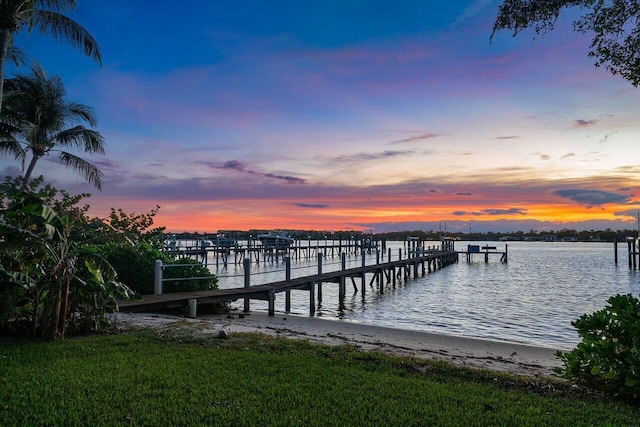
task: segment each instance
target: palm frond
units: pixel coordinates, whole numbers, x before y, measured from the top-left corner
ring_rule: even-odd
[[[97,42],[83,27],[71,19],[54,11],[46,10],[35,10],[33,17],[33,24],[38,27],[40,33],[48,33],[57,38],[63,38],[70,42],[74,47],[82,49],[86,55],[102,66],[102,61]],[[48,4],[57,3],[61,3],[49,1]]]
[[[82,126],[76,126],[76,127],[64,130],[56,134],[53,139],[58,144],[64,146],[72,146],[82,150],[87,153],[105,154],[104,143],[104,139],[98,131],[88,129]]]
[[[71,10],[75,9],[76,5],[76,0],[34,0],[37,9],[46,9],[58,11]]]
[[[70,116],[73,116],[74,119],[87,122],[92,127],[97,125],[97,119],[94,112],[93,108],[87,105],[74,102],[68,102],[65,107],[68,111]]]
[[[20,161],[22,165],[22,169],[24,169],[24,164],[26,157],[26,152],[20,143],[16,139],[10,138],[0,138],[0,154],[8,154],[13,156],[15,160]]]
[[[103,174],[97,167],[79,157],[67,152],[60,152],[59,159],[63,164],[81,174],[87,181],[95,186],[99,191],[101,188]]]
[[[7,54],[7,59],[11,61],[18,67],[22,64],[30,61],[30,56],[24,51],[18,47],[12,44],[9,48]]]

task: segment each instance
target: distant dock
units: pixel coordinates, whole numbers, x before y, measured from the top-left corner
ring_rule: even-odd
[[[236,245],[223,247],[212,244],[205,244],[203,240],[186,241],[169,248],[166,252],[180,258],[191,257],[201,259],[204,265],[208,265],[211,257],[215,265],[242,264],[246,258],[255,263],[277,261],[287,256],[294,260],[315,258],[320,252],[324,256],[333,256],[343,253],[350,255],[357,255],[363,250],[369,253],[374,253],[378,250],[386,251],[386,241],[338,240],[328,240],[298,239],[288,246],[278,247],[264,247],[259,240],[251,240],[240,242]]]
[[[484,257],[484,262],[488,264],[490,256],[500,256],[500,262],[504,263],[508,263],[508,246],[506,243],[505,246],[504,251],[499,251],[496,246],[490,246],[486,244],[484,246],[467,244],[467,251],[459,251],[459,253],[466,255],[466,259],[467,263],[472,263],[474,255],[479,255]]]

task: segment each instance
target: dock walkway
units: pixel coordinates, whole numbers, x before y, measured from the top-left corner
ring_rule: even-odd
[[[397,278],[424,275],[458,261],[458,252],[446,246],[440,249],[435,249],[416,251],[413,256],[408,258],[345,269],[335,271],[253,286],[246,286],[249,281],[245,280],[245,287],[237,288],[190,292],[144,295],[141,300],[119,302],[119,309],[123,312],[138,312],[157,311],[188,306],[190,316],[195,317],[198,302],[205,303],[228,302],[244,299],[244,312],[250,311],[250,299],[267,300],[269,316],[274,316],[276,294],[286,292],[285,310],[290,312],[290,290],[309,290],[310,316],[315,313],[316,291],[318,300],[322,301],[322,283],[338,283],[340,301],[344,298],[347,279],[350,279],[355,289],[357,289],[356,278],[361,282],[361,292],[365,293],[367,274],[373,273],[370,283],[376,282],[379,292],[383,293],[385,284],[391,283],[395,287]]]

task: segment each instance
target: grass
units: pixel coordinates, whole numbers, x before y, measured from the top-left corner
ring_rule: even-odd
[[[227,339],[183,335],[159,336],[149,330],[132,333],[84,337],[49,343],[8,340],[0,341],[0,426],[141,425],[225,425],[247,426],[280,425],[388,425],[517,426],[637,425],[640,421],[640,411],[637,407],[580,392],[563,383],[510,376],[484,371],[455,368],[445,363],[387,356],[347,346],[325,347],[302,341],[273,338],[257,334],[234,333]]]

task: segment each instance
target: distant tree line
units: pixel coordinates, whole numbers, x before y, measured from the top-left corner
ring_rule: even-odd
[[[506,233],[489,231],[485,233],[477,232],[470,233],[456,232],[447,232],[446,237],[469,241],[493,241],[504,240],[527,241],[569,241],[592,242],[603,241],[607,242],[624,241],[628,237],[638,237],[638,231],[629,229],[621,230],[614,230],[608,228],[604,230],[585,230],[579,231],[572,229],[563,229],[556,231],[541,231],[531,230],[527,232],[519,231]],[[348,230],[334,231],[302,230],[281,230],[297,240],[360,240],[364,238],[372,238],[376,240],[397,241],[402,241],[412,238],[429,241],[439,241],[444,234],[443,232],[431,230],[427,231],[419,230],[378,233]],[[212,240],[216,238],[217,233],[182,232],[180,233],[168,233],[167,236],[182,240]],[[267,233],[271,230],[252,229],[245,231],[235,230],[225,231],[224,235],[240,240],[257,239],[258,235]]]

